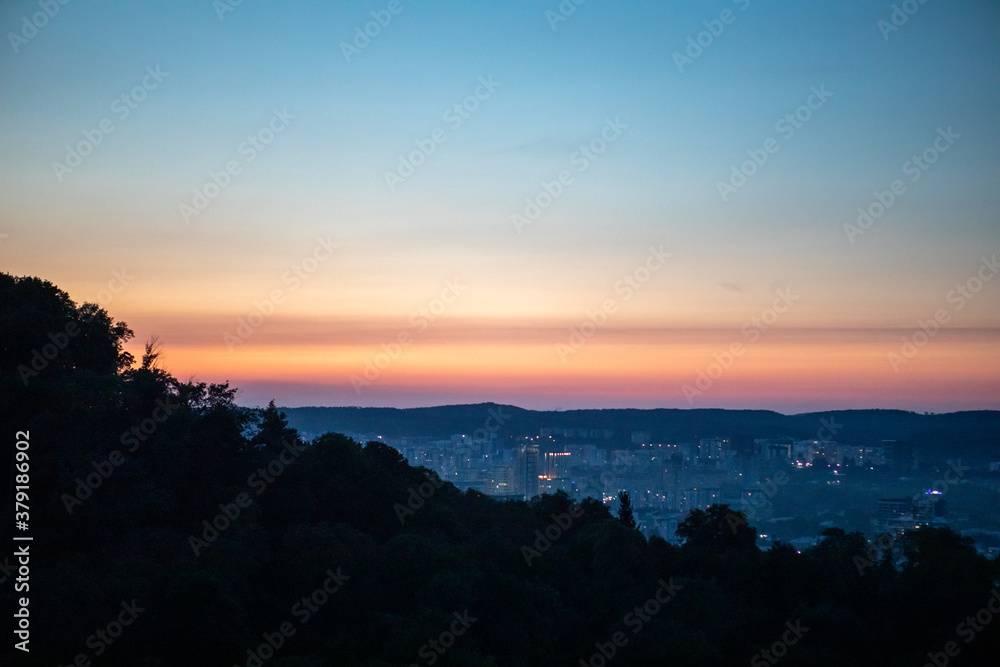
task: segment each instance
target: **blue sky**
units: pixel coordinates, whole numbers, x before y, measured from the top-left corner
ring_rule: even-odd
[[[721,341],[773,299],[774,289],[792,284],[807,296],[781,323],[801,329],[910,329],[1000,244],[998,103],[1000,99],[1000,7],[995,3],[926,1],[895,31],[883,33],[878,22],[892,18],[891,2],[585,2],[552,27],[559,2],[463,3],[399,2],[399,14],[386,14],[390,2],[246,2],[220,14],[213,2],[57,4],[59,10],[28,40],[11,39],[40,8],[37,2],[7,2],[0,11],[5,43],[0,52],[0,173],[4,184],[0,252],[4,270],[48,277],[80,300],[91,300],[115,269],[128,264],[138,277],[109,308],[145,336],[158,331],[201,350],[221,345],[220,324],[248,311],[321,236],[333,235],[343,251],[291,299],[268,328],[290,332],[315,320],[366,321],[390,339],[408,315],[455,275],[472,285],[442,321],[495,327],[516,326],[564,332],[655,244],[669,245],[675,263],[619,315],[613,326],[651,330],[703,327],[718,330]],[[851,243],[843,228],[898,178],[907,189],[874,225]],[[993,284],[955,318],[955,327],[997,330],[1000,300]],[[510,219],[565,169],[574,179],[532,225],[517,231]],[[186,222],[178,210],[232,159],[241,171],[206,209]],[[440,128],[447,138],[394,190],[387,186],[385,173]],[[743,185],[723,201],[718,184],[771,137],[779,146]],[[62,181],[52,166],[106,119],[115,127]],[[948,128],[958,137],[915,182],[900,170]],[[293,117],[250,163],[238,147],[268,124],[277,109]],[[614,121],[627,129],[581,172],[572,157]],[[113,110],[114,101],[143,83],[149,67],[168,74],[122,119]],[[475,93],[481,78],[499,84],[457,128],[445,120],[447,110]],[[816,88],[832,94],[788,137],[775,124],[804,104]],[[373,20],[372,11],[392,18],[348,63],[341,46]],[[674,56],[700,35],[706,47],[679,72]],[[413,401],[387,380],[374,404]],[[651,405],[675,400],[678,386],[642,400]],[[346,373],[333,369],[323,383],[347,385]],[[611,386],[581,400],[593,404],[618,390]],[[194,358],[175,346],[179,368]],[[342,345],[317,333],[312,345]],[[595,356],[595,369],[616,358]],[[355,348],[357,365],[371,352]]]

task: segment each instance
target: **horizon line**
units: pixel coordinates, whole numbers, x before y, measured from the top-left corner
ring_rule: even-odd
[[[557,409],[545,409],[525,408],[517,405],[488,401],[484,402],[448,404],[404,407],[392,406],[324,405],[294,406],[276,406],[278,410],[323,409],[405,410],[429,410],[433,409],[489,406],[510,407],[526,412],[579,412],[602,411],[632,411],[649,412],[663,410],[692,412],[697,411],[758,412],[778,414],[782,416],[793,417],[841,412],[872,412],[876,411],[899,412],[921,416],[943,416],[973,413],[1000,413],[1000,409],[987,409],[959,410],[947,412],[921,412],[899,408],[851,408],[822,410],[797,413],[786,413],[771,409],[755,408],[734,408],[712,407],[685,408],[669,407],[651,408],[609,407]],[[262,408],[267,406],[252,406]]]

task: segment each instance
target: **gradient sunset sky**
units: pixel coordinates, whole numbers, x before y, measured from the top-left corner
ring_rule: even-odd
[[[1000,79],[1000,5],[971,1],[891,2],[562,2],[206,2],[54,2],[4,2],[0,8],[0,176],[0,271],[49,279],[78,302],[96,301],[135,330],[134,353],[152,334],[161,337],[165,368],[182,379],[233,382],[244,404],[410,406],[496,401],[531,408],[624,407],[766,408],[785,412],[874,407],[937,411],[1000,408]]]

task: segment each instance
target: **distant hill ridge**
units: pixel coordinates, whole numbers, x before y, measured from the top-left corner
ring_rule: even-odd
[[[628,447],[632,431],[648,432],[655,441],[680,442],[704,437],[742,435],[758,438],[830,439],[849,444],[870,445],[886,440],[909,440],[923,456],[930,460],[962,456],[978,461],[1000,460],[1000,411],[968,411],[938,414],[922,414],[900,410],[842,410],[788,415],[766,410],[694,409],[591,409],[556,411],[539,411],[492,403],[416,408],[322,407],[280,408],[287,414],[290,425],[306,433],[319,434],[329,431],[358,434],[372,433],[392,438],[411,436],[447,437],[453,434],[472,434],[479,429],[495,429],[499,437],[538,434],[541,429],[584,429],[602,432],[595,438],[573,437],[579,440],[588,439],[601,446]]]

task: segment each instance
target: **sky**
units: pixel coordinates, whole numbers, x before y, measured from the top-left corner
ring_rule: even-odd
[[[1000,4],[982,1],[870,2],[636,2],[531,0],[522,2],[101,2],[4,2],[0,11],[0,271],[49,279],[78,302],[96,302],[134,329],[131,352],[158,335],[166,369],[183,380],[233,383],[243,404],[417,406],[493,401],[540,409],[620,407],[761,408],[787,413],[871,407],[940,412],[1000,407],[1000,43]]]

